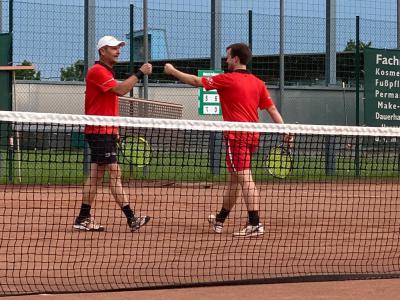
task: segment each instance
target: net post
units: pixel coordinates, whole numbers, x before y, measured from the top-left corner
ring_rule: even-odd
[[[143,175],[145,178],[149,178],[150,174],[150,169],[148,165],[147,165],[143,167]]]
[[[14,142],[12,130],[12,125],[11,125],[9,126],[8,127],[8,134],[9,132],[8,141],[7,153],[8,169],[8,183],[12,183],[13,181],[13,169],[14,151]]]
[[[329,176],[335,175],[336,166],[335,159],[335,148],[334,150],[335,142],[335,137],[330,135],[326,135],[328,136],[325,136],[325,173],[328,177]]]
[[[1,150],[0,155],[0,178],[4,177],[3,176],[3,166],[4,168],[3,163],[3,154]]]
[[[20,139],[19,132],[17,129],[15,132],[15,156],[17,163],[17,182],[20,183],[22,182],[21,171],[21,158]]]
[[[84,157],[83,171],[85,176],[88,176],[90,172],[90,151],[88,143],[87,143],[85,139],[84,144],[84,149],[83,153]]]
[[[220,172],[220,167],[222,147],[222,133],[213,131],[210,132],[209,145],[209,158],[211,169],[213,175],[218,175]]]

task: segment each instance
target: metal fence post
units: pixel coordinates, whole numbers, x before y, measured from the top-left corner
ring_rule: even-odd
[[[13,183],[13,167],[14,155],[13,136],[14,132],[13,131],[13,125],[12,125],[8,127],[8,149],[7,153],[8,157],[8,179],[9,183]],[[13,0],[9,0],[9,33],[11,37],[10,41],[9,54],[9,65],[13,65],[13,13],[14,15],[13,6]],[[12,81],[13,79],[12,73],[9,77],[9,85],[11,92],[13,87]],[[13,107],[12,103],[13,99],[11,97],[10,107],[12,111]]]
[[[211,0],[211,62],[210,60],[211,69],[221,69],[221,0]],[[209,151],[209,157],[211,169],[212,173],[215,175],[219,174],[221,161],[222,141],[222,132],[216,132],[212,131],[210,134]]]
[[[356,39],[355,62],[356,84],[356,126],[360,126],[359,115],[359,103],[360,81],[360,41],[359,37],[360,25],[360,17],[356,15]],[[355,160],[355,170],[356,176],[360,176],[361,175],[360,164],[360,147],[359,138],[357,135],[356,139]]]
[[[253,41],[252,43],[253,33],[253,17],[252,10],[249,10],[248,13],[248,42],[250,50],[252,51],[252,47]],[[248,68],[251,72],[252,70],[252,62],[251,60],[248,66]]]
[[[129,20],[130,24],[130,28],[129,35],[130,43],[129,47],[130,53],[129,58],[130,56],[129,65],[129,70],[130,74],[133,74],[134,72],[134,5],[132,4],[130,4],[130,16]],[[130,96],[133,97],[133,90],[134,89],[130,90]]]
[[[284,59],[284,45],[285,41],[284,36],[284,26],[285,22],[284,15],[284,0],[280,0],[280,37],[279,58],[279,101],[277,101],[276,105],[279,112],[282,113],[282,105],[284,101],[284,87],[285,83],[284,82],[285,78]]]
[[[328,86],[332,85],[336,85],[336,0],[326,0],[326,21],[325,56],[325,85]],[[325,171],[326,175],[334,175],[336,170],[335,169],[335,164],[336,156],[335,158],[334,140],[334,136],[325,136]]]
[[[149,52],[148,35],[148,2],[147,0],[143,0],[143,45],[144,57],[144,61],[146,64],[149,60],[149,55],[148,50]],[[144,99],[148,99],[148,77],[146,74],[143,78]]]
[[[94,65],[96,49],[95,42],[95,22],[95,0],[85,0],[84,7],[84,77],[86,77],[87,72],[90,66]],[[90,153],[88,145],[85,140],[84,147],[84,157],[83,170],[85,176],[89,175],[90,171]]]
[[[336,85],[336,0],[326,0],[326,39],[325,68],[325,80],[326,86],[332,85]]]

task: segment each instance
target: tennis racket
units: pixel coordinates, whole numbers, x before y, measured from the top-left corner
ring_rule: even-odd
[[[145,138],[141,137],[130,136],[122,139],[119,144],[119,161],[122,163],[136,166],[137,167],[144,167],[150,164],[151,159],[152,155],[152,150],[150,145]]]
[[[280,144],[280,145],[271,149],[268,155],[265,163],[268,173],[273,176],[277,178],[283,179],[287,177],[290,173],[292,169],[293,163],[293,156],[291,152],[289,144]]]

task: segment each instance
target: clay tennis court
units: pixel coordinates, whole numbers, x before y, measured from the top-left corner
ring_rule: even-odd
[[[121,212],[105,187],[94,205],[94,216],[96,221],[107,227],[105,232],[81,232],[73,230],[72,224],[80,206],[82,190],[80,186],[11,185],[1,187],[1,214],[3,219],[0,229],[0,286],[2,295],[99,291],[175,287],[243,282],[267,282],[341,279],[346,278],[389,278],[398,276],[400,254],[399,247],[398,216],[400,207],[396,181],[377,182],[349,181],[337,181],[324,182],[292,182],[276,181],[259,185],[262,200],[261,215],[266,231],[263,237],[242,239],[232,238],[232,232],[240,229],[246,222],[247,212],[242,202],[237,205],[226,224],[222,235],[215,234],[208,228],[207,215],[216,211],[220,206],[225,184],[192,183],[178,184],[159,182],[133,181],[125,184],[136,211],[152,216],[152,221],[138,232],[130,233]],[[15,216],[24,221],[15,222]]]

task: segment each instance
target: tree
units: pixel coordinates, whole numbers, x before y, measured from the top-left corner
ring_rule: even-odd
[[[61,81],[83,81],[84,79],[84,61],[82,60],[77,60],[75,63],[70,66],[65,68],[61,68]]]
[[[354,40],[350,39],[347,43],[345,48],[344,51],[355,51],[356,49],[356,42]],[[362,49],[367,48],[371,47],[371,41],[367,43],[360,41],[360,50],[364,50]]]
[[[18,70],[16,71],[15,72],[15,78],[21,80],[41,80],[41,73],[40,71],[36,72],[36,70]],[[32,66],[32,63],[26,60],[24,60],[21,64],[21,66]]]

